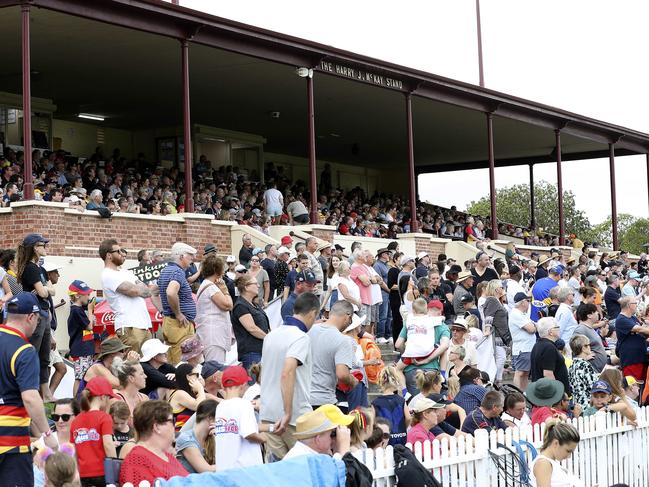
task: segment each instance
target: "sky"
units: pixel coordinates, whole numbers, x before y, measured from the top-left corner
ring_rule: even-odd
[[[481,0],[481,8],[485,87],[644,132],[649,134],[649,96],[647,88],[649,32],[645,23],[649,15],[649,3],[641,0],[546,0],[542,1],[500,0]],[[180,0],[181,5],[230,19],[262,27],[478,85],[475,0],[392,2],[382,0],[330,0],[322,3],[299,0],[220,2],[212,0]],[[607,159],[583,161],[567,161],[562,164],[564,189],[575,193],[577,208],[584,210],[593,224],[601,222],[610,214],[611,206]],[[488,195],[489,189],[487,169],[419,176],[420,198],[436,204],[464,209],[476,195]],[[640,217],[649,217],[646,157],[642,156],[616,157],[617,213],[628,213]],[[527,166],[495,169],[496,188],[530,181]],[[556,164],[535,165],[535,180],[556,183]],[[473,186],[475,190],[463,195],[451,190],[461,184]]]

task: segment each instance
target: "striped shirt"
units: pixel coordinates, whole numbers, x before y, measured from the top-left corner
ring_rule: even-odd
[[[22,400],[21,393],[28,390],[39,390],[39,364],[36,352],[23,333],[13,328],[6,326],[0,326],[0,454],[30,453],[30,438],[29,434],[30,418]]]
[[[179,282],[180,286],[178,293],[180,312],[188,319],[192,321],[195,319],[197,311],[191,288],[185,276],[185,271],[178,264],[171,262],[161,271],[158,283],[163,310],[163,315],[175,318],[175,314],[169,305],[167,297],[167,287],[173,281]]]

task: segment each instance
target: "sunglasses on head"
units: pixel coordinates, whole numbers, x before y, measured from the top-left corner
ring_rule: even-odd
[[[61,415],[52,413],[54,414],[51,414],[51,418],[53,421],[58,422],[59,420],[60,419],[66,422],[70,420],[72,416],[71,414],[61,414]]]

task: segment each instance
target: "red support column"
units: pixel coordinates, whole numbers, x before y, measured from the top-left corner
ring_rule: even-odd
[[[478,60],[479,74],[479,86],[484,88],[484,74],[483,63],[482,42],[481,27],[480,4],[480,0],[476,0],[476,10],[477,32]]]
[[[315,132],[314,94],[313,79],[313,75],[311,71],[306,78],[307,84],[307,99],[308,121],[308,147],[309,169],[310,193],[310,221],[313,225],[319,223],[317,205],[317,178]]]
[[[490,237],[494,240],[498,238],[498,226],[496,214],[496,199],[495,176],[495,161],[493,135],[493,116],[491,113],[487,113],[487,126],[488,148],[489,173],[490,193],[491,217],[492,236]]]
[[[182,66],[183,113],[183,130],[184,152],[184,174],[185,196],[185,212],[190,213],[194,212],[192,165],[193,160],[191,134],[190,99],[189,70],[189,51],[189,44],[187,40],[181,40]]]
[[[418,232],[418,228],[416,198],[416,182],[414,160],[414,136],[412,118],[412,109],[411,94],[406,92],[407,141],[408,151],[409,186],[409,193],[411,220],[411,225],[410,230],[412,234]]]
[[[23,103],[23,126],[24,172],[23,197],[26,201],[34,199],[33,173],[32,170],[32,135],[31,112],[31,82],[30,37],[30,4],[23,4],[21,9],[22,11],[22,69],[23,85],[22,89]]]
[[[556,141],[557,173],[558,204],[559,230],[559,245],[564,245],[565,243],[564,211],[563,202],[562,166],[561,165],[562,161],[561,146],[561,134],[559,129],[555,129],[555,133]]]
[[[533,168],[534,164],[530,162],[529,166],[530,196],[530,227],[533,228],[535,227],[535,200],[534,177],[534,170]]]
[[[647,177],[647,183],[648,199],[649,197],[649,153],[647,154],[646,155],[646,159]]]
[[[609,146],[609,165],[610,175],[611,197],[611,220],[612,232],[613,250],[618,250],[618,239],[617,216],[616,194],[615,173],[615,161],[614,144],[610,143]]]

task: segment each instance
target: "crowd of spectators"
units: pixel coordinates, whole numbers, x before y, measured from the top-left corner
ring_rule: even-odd
[[[184,176],[176,166],[167,169],[149,161],[140,153],[134,161],[123,157],[118,148],[108,157],[99,149],[86,159],[73,157],[64,151],[46,151],[34,150],[32,155],[35,197],[40,200],[69,203],[72,208],[114,213],[118,212],[163,215],[185,212]],[[216,219],[237,222],[267,233],[269,224],[309,224],[309,188],[304,181],[291,181],[282,168],[270,162],[266,164],[263,183],[259,182],[259,174],[230,166],[213,169],[213,164],[202,154],[193,170],[194,212],[214,215]],[[318,195],[318,219],[317,223],[335,226],[340,234],[395,239],[397,234],[411,231],[411,219],[407,197],[377,192],[369,196],[359,186],[347,192],[332,186],[331,167],[327,164],[321,174]],[[449,209],[420,202],[417,207],[418,229],[439,237],[471,241],[488,239],[491,234],[491,219],[471,216],[453,207]],[[23,154],[7,147],[0,159],[1,198],[3,207],[22,198],[23,168]],[[526,244],[539,246],[558,245],[558,238],[538,229],[529,229],[499,222],[499,234],[521,238]]]

